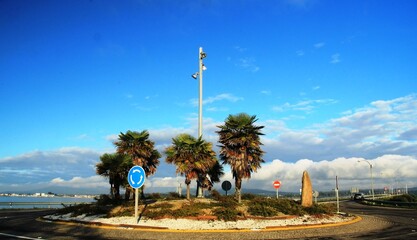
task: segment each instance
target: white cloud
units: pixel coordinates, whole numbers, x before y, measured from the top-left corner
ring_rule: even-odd
[[[80,176],[84,177],[94,175],[95,173],[95,165],[99,160],[100,153],[90,149],[71,147],[67,147],[51,151],[35,151],[13,157],[8,157],[0,159],[0,182],[8,182],[13,178],[14,183],[35,182],[42,182],[49,181],[50,178],[66,178],[76,176]]]
[[[417,177],[417,159],[409,156],[395,155],[385,155],[374,159],[354,158],[338,158],[328,161],[329,160],[314,161],[307,159],[302,159],[295,162],[285,162],[278,159],[265,163],[257,172],[252,174],[250,181],[244,181],[243,188],[248,188],[261,189],[273,191],[272,182],[275,180],[281,180],[281,186],[280,191],[298,192],[301,186],[301,180],[303,171],[307,170],[312,181],[313,189],[321,191],[330,191],[335,188],[335,180],[337,175],[339,182],[339,188],[342,190],[349,190],[353,187],[363,190],[370,189],[370,172],[369,165],[358,161],[358,160],[370,162],[373,166],[373,176],[375,189],[382,189],[387,186],[398,188],[404,188],[407,183],[408,187],[417,185],[416,179]]]
[[[233,48],[239,52],[244,52],[248,49],[246,48],[244,48],[239,46],[236,46]]]
[[[319,48],[320,48],[324,47],[325,43],[324,42],[320,42],[315,44],[314,43],[314,47],[318,49]]]
[[[259,71],[260,69],[260,67],[256,64],[256,60],[253,58],[249,57],[245,57],[243,58],[239,58],[237,63],[236,65],[244,69],[254,73]]]
[[[324,105],[333,104],[337,103],[337,101],[333,99],[318,99],[316,100],[304,100],[293,104],[289,103],[288,102],[278,106],[273,106],[272,110],[277,112],[292,111],[297,111],[310,112],[315,109],[320,105]]]
[[[369,169],[365,163],[357,163],[357,160],[369,160],[374,166],[377,187],[381,187],[386,183],[399,182],[408,183],[410,187],[416,185],[416,172],[417,143],[415,139],[417,122],[417,95],[410,95],[394,99],[374,101],[364,107],[344,112],[340,117],[302,129],[295,130],[288,127],[284,119],[261,119],[256,124],[265,126],[263,131],[266,135],[261,137],[266,162],[250,181],[244,182],[244,187],[254,187],[270,188],[271,179],[278,178],[283,181],[282,191],[297,191],[301,182],[302,170],[308,170],[316,188],[326,190],[334,188],[334,176],[339,176],[341,186],[347,189],[353,186],[367,186]],[[12,186],[30,186],[42,183],[47,185],[84,186],[107,184],[106,180],[95,175],[95,165],[99,160],[100,152],[86,148],[68,147],[50,151],[35,151],[17,156],[0,158],[0,188],[4,189]],[[149,130],[151,139],[155,141],[157,149],[162,152],[171,142],[173,137],[181,133],[196,135],[197,117],[185,119],[184,127],[167,127]],[[156,174],[149,179],[150,187],[172,187],[176,180],[174,166],[166,164],[163,158]],[[328,99],[307,100],[292,104],[288,103],[281,106],[282,110],[296,110],[301,111],[310,110],[323,104],[333,104],[336,100]],[[204,117],[203,137],[212,143],[216,151],[218,137],[215,132],[223,122]],[[226,172],[224,179],[233,181],[230,172]],[[116,134],[105,137],[109,140],[118,139]],[[212,99],[230,99],[224,96]]]
[[[262,138],[266,142],[265,146],[268,158],[279,158],[288,161],[294,161],[298,159],[307,158],[315,160],[343,157],[350,157],[357,156],[370,158],[385,154],[393,154],[417,156],[417,142],[407,140],[402,138],[402,134],[414,129],[417,123],[417,110],[416,106],[417,100],[415,95],[413,95],[386,101],[377,101],[373,102],[368,106],[354,110],[339,118],[332,119],[322,124],[313,126],[308,129],[296,130],[289,129],[279,132],[278,138],[274,138],[278,133],[270,132]],[[299,107],[298,103],[294,106]],[[290,107],[286,105],[283,107]]]
[[[50,185],[53,186],[67,187],[76,188],[105,188],[109,187],[109,184],[107,179],[101,176],[95,175],[87,177],[81,177],[75,176],[68,180],[65,180],[61,178],[55,178],[50,181]]]
[[[341,61],[340,59],[340,55],[339,53],[335,53],[337,54],[333,54],[331,57],[331,59],[330,63],[335,64],[340,62]]]
[[[304,54],[305,54],[303,50],[297,50],[296,52],[297,56],[304,56]]]
[[[267,95],[271,95],[271,91],[269,90],[263,90],[262,89],[261,94]]]
[[[242,101],[243,99],[242,97],[238,97],[233,95],[234,94],[227,93],[223,93],[213,97],[209,97],[203,100],[203,104],[207,105],[210,104],[220,101],[226,101],[233,102]],[[191,102],[193,106],[198,106],[198,99],[192,99]]]

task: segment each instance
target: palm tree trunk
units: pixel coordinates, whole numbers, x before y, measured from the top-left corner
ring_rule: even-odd
[[[241,204],[241,189],[242,179],[236,176],[235,179],[235,197],[239,204],[240,202]]]
[[[113,185],[110,184],[110,196],[112,200],[114,198],[113,189]]]
[[[120,185],[116,184],[114,184],[114,189],[115,193],[114,196],[116,200],[119,200],[120,198]]]
[[[145,199],[144,188],[145,190],[145,185],[144,185],[140,188],[141,192],[141,199]]]
[[[190,183],[187,184],[187,189],[186,193],[187,197],[187,200],[190,200]]]
[[[203,190],[201,182],[201,178],[202,179],[200,175],[199,176],[197,180],[197,184],[196,197],[201,198],[205,197],[203,195]]]
[[[128,201],[130,198],[130,188],[128,187],[126,187],[125,194],[125,198],[124,196],[125,201]]]

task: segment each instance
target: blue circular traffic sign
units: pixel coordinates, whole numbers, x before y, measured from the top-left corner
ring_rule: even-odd
[[[128,177],[128,181],[131,187],[137,189],[135,188],[139,188],[143,186],[145,182],[145,173],[144,169],[140,166],[134,166],[129,170]]]

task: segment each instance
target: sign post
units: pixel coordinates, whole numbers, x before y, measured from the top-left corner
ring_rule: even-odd
[[[313,194],[314,199],[315,197],[315,202],[317,205],[317,197],[319,196],[319,192],[318,191],[314,191]]]
[[[144,185],[146,177],[144,169],[140,166],[136,165],[129,170],[128,177],[128,181],[131,187],[135,189],[135,216],[136,224],[138,221],[138,194],[138,189]]]
[[[273,186],[276,190],[276,198],[278,199],[279,198],[279,194],[278,189],[279,189],[281,185],[280,181],[277,180],[273,182]]]
[[[228,191],[230,190],[232,185],[231,184],[230,182],[226,180],[226,182],[225,180],[222,184],[222,188],[226,193],[226,197],[227,195],[227,191]]]

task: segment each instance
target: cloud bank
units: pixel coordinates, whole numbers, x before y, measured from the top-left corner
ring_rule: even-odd
[[[417,101],[416,94],[388,100],[375,101],[364,107],[345,112],[339,117],[301,129],[290,129],[283,119],[260,119],[257,125],[264,125],[263,148],[266,152],[262,168],[243,184],[245,188],[259,188],[271,191],[271,182],[276,179],[282,180],[282,191],[298,191],[301,184],[301,175],[304,170],[309,171],[315,189],[328,191],[334,188],[336,175],[340,180],[340,188],[348,190],[352,187],[368,187],[370,182],[369,166],[365,160],[374,165],[375,188],[381,188],[388,186],[417,186]],[[0,191],[12,191],[23,186],[55,186],[86,187],[90,188],[107,186],[107,179],[95,175],[95,166],[103,152],[97,150],[73,147],[47,151],[35,151],[16,156],[0,158]],[[183,182],[182,178],[176,176],[174,166],[166,164],[163,157],[157,173],[148,179],[146,184],[150,191],[158,191],[158,188],[171,188],[174,192],[179,182]],[[158,129],[149,129],[150,137],[156,144],[156,148],[162,153],[176,135],[182,133],[196,134],[196,127],[185,127],[179,128],[169,126]],[[211,141],[217,152],[217,126],[224,123],[205,117],[203,134],[206,141]],[[305,108],[311,105],[315,107],[322,103],[335,103],[334,100],[319,101],[315,100],[286,105],[280,110],[288,111],[292,108]],[[233,181],[230,171],[227,167],[226,174],[223,179]],[[107,141],[113,141],[117,138],[116,134],[107,137]],[[231,94],[215,98],[231,100]],[[194,126],[195,119],[189,119],[189,126]]]

